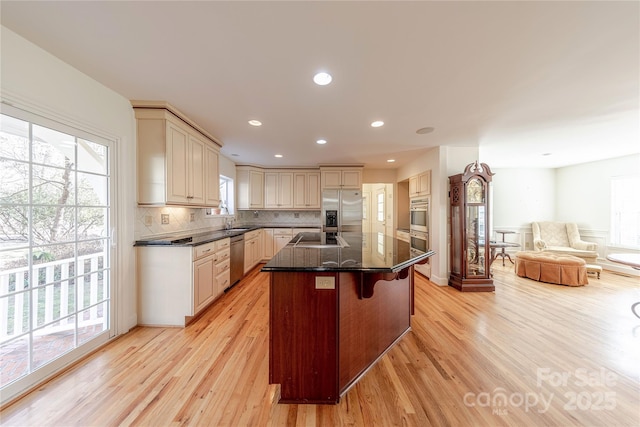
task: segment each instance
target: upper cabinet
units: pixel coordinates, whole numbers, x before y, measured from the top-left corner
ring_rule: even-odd
[[[237,197],[236,203],[238,209],[264,209],[264,172],[258,168],[247,166],[238,166],[236,169],[236,175]]]
[[[292,210],[312,209],[319,210],[321,206],[320,174],[319,170],[284,169],[267,169],[251,166],[236,166],[237,202],[238,209],[285,209]]]
[[[431,171],[426,171],[418,175],[409,178],[409,197],[421,196],[430,194],[430,177]]]
[[[321,189],[361,189],[362,185],[362,167],[321,167]]]
[[[264,177],[265,192],[264,205],[265,209],[289,209],[293,208],[293,173],[289,172],[265,172]]]
[[[209,145],[205,145],[205,183],[211,183],[205,186],[205,205],[212,206],[218,206],[220,201],[220,189],[219,166],[219,151]],[[218,185],[213,185],[214,182]]]
[[[321,209],[320,172],[296,172],[294,175],[294,209]]]
[[[163,102],[145,101],[131,101],[137,122],[138,205],[169,205],[215,207],[219,206],[219,143],[169,104]]]

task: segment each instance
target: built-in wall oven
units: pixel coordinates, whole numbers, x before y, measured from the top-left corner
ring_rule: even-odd
[[[424,197],[410,199],[410,244],[411,252],[415,254],[421,254],[429,251],[429,199]],[[431,268],[429,262],[415,265],[415,270],[427,277],[431,277]]]
[[[415,198],[410,200],[410,231],[416,231],[425,233],[429,232],[429,198]]]
[[[417,253],[421,254],[427,252],[429,243],[428,242],[428,234],[423,232],[417,231],[410,231],[410,245],[411,251]]]
[[[413,255],[419,255],[424,253],[429,250],[429,242],[428,233],[412,230],[410,233],[410,250]],[[431,271],[430,260],[427,260],[427,262],[423,264],[415,264],[414,269],[428,278],[432,277],[431,276]]]

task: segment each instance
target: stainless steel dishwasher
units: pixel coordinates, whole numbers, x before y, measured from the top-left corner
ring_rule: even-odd
[[[237,282],[243,277],[244,261],[244,234],[239,234],[241,235],[231,237],[230,242],[230,286],[233,286]]]

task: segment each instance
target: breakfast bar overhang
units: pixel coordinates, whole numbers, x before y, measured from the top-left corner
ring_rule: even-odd
[[[306,236],[300,236],[278,252],[261,270],[270,273],[270,315],[269,384],[280,384],[280,403],[334,404],[397,342],[410,330],[413,311],[413,266],[417,263],[425,263],[434,251],[418,252],[411,250],[409,243],[379,233],[341,233],[338,244],[326,244],[331,240],[323,233],[300,233]]]

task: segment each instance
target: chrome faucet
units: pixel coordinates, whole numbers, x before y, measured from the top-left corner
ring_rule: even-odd
[[[229,230],[230,229],[231,229],[235,220],[234,218],[229,218],[225,219],[225,229]]]

